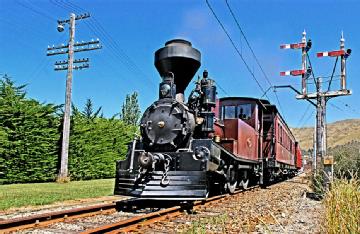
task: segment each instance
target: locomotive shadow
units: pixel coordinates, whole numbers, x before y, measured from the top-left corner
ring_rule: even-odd
[[[116,210],[119,212],[143,213],[149,213],[157,211],[168,208],[179,206],[181,210],[185,211],[189,214],[193,214],[196,212],[193,210],[194,202],[196,201],[179,201],[173,200],[175,201],[169,200],[153,200],[147,199],[131,198],[133,199],[123,200],[116,202]]]

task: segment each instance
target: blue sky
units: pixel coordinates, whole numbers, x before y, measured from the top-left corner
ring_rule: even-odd
[[[56,72],[52,68],[55,61],[65,59],[66,56],[46,56],[46,49],[48,45],[67,43],[68,30],[62,33],[56,32],[57,19],[67,19],[70,12],[79,13],[90,12],[92,17],[76,22],[76,41],[99,38],[104,48],[100,50],[76,54],[76,58],[90,57],[90,69],[75,72],[73,84],[73,102],[82,108],[87,98],[91,98],[96,106],[102,106],[105,116],[111,116],[119,112],[126,95],[135,91],[139,92],[142,110],[157,98],[157,85],[160,79],[153,63],[155,50],[163,46],[166,41],[175,38],[182,38],[190,40],[195,48],[202,52],[202,65],[198,73],[207,68],[211,77],[215,79],[222,89],[218,89],[219,96],[247,96],[260,97],[263,93],[253,79],[206,4],[205,0],[118,0],[70,0],[0,0],[0,74],[8,73],[18,84],[28,84],[27,89],[29,96],[43,102],[50,102],[59,104],[64,102],[66,71]],[[330,100],[327,118],[329,122],[345,119],[360,117],[360,89],[359,52],[360,32],[359,28],[360,16],[360,1],[301,1],[302,8],[299,1],[262,1],[228,0],[228,1],[270,81],[274,85],[290,84],[300,89],[300,77],[279,77],[279,71],[300,69],[301,61],[300,51],[278,49],[280,44],[299,42],[304,28],[313,42],[310,56],[316,76],[330,76],[335,59],[331,58],[316,58],[316,52],[339,49],[340,32],[344,31],[346,47],[354,51],[347,63],[348,88],[353,90],[353,95]],[[223,0],[208,0],[264,89],[269,86],[247,47],[243,38]],[[281,112],[290,125],[296,127],[314,125],[315,114],[306,101],[298,101],[290,90],[278,90],[277,94],[281,105]],[[273,92],[269,90],[268,95],[271,102],[279,105]],[[339,80],[334,80],[332,89],[339,88]]]

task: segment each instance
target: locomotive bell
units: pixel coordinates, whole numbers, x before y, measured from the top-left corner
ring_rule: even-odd
[[[163,77],[170,72],[174,74],[174,82],[176,85],[176,94],[183,94],[186,88],[199,68],[201,64],[201,53],[197,49],[193,48],[191,42],[181,39],[175,39],[169,41],[165,43],[165,47],[160,49],[155,52],[155,65],[161,77]]]

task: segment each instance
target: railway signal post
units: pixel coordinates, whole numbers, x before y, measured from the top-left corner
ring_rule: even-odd
[[[326,150],[327,146],[326,139],[327,138],[326,131],[326,103],[332,98],[340,96],[351,95],[351,90],[346,89],[346,59],[351,55],[351,49],[345,50],[345,40],[342,32],[340,42],[340,50],[321,52],[317,53],[317,57],[335,57],[336,59],[335,63],[328,87],[326,91],[322,91],[322,78],[320,77],[315,78],[310,62],[310,67],[307,67],[307,61],[309,58],[307,53],[311,47],[311,39],[306,44],[306,32],[304,31],[301,43],[293,44],[287,44],[279,46],[282,49],[302,49],[302,70],[297,70],[285,72],[281,72],[280,75],[291,75],[293,76],[302,75],[302,92],[296,91],[298,95],[296,97],[297,99],[310,101],[313,105],[314,104],[311,99],[317,100],[315,105],[317,110],[316,119],[316,129],[315,134],[316,144],[314,165],[318,165],[314,168],[316,172],[324,171],[324,175],[323,179],[325,187],[327,188],[332,179],[333,173],[333,158],[327,154]],[[340,89],[333,91],[330,90],[339,57],[341,61],[340,74]],[[312,93],[308,93],[306,84],[311,75],[313,76],[316,87],[316,91]]]
[[[55,62],[55,66],[54,70],[57,71],[67,70],[66,83],[65,106],[63,122],[61,157],[60,168],[58,176],[56,181],[64,181],[68,180],[68,155],[69,149],[70,127],[71,98],[72,92],[72,86],[73,70],[79,70],[89,68],[89,58],[77,59],[74,60],[74,53],[98,49],[102,49],[98,39],[87,42],[75,42],[75,24],[77,20],[81,20],[90,17],[90,14],[87,13],[79,15],[76,15],[72,12],[69,19],[63,20],[58,20],[58,25],[57,29],[60,33],[64,31],[64,25],[69,24],[69,41],[67,45],[63,44],[56,46],[53,45],[52,47],[48,46],[47,51],[47,56],[66,54],[68,55],[68,60],[59,61]],[[80,65],[73,65],[78,64]]]

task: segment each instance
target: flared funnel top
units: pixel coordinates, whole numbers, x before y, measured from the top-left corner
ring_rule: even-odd
[[[160,49],[155,52],[155,65],[161,77],[164,77],[168,72],[172,72],[174,75],[174,81],[176,85],[176,93],[184,93],[184,91],[201,65],[201,53],[197,49],[193,48],[190,42],[185,40],[179,39],[175,39],[170,41],[166,42],[165,47]]]

